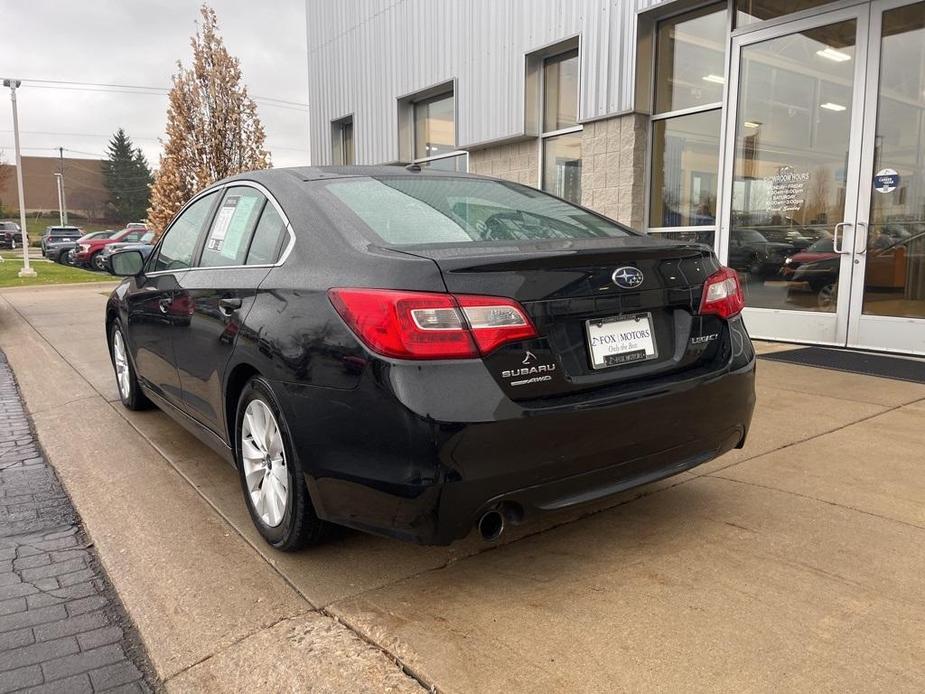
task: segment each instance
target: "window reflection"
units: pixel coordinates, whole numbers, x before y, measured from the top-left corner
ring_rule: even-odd
[[[663,227],[715,225],[718,162],[719,158],[719,133],[721,125],[721,111],[714,110],[690,115],[655,121],[653,125],[653,146],[650,227]]]
[[[872,192],[867,245],[863,313],[868,314],[925,318],[925,91],[925,2],[888,11],[884,14],[881,56],[874,173],[895,172],[894,186],[876,182]]]
[[[729,258],[729,263],[743,275],[749,306],[821,311],[835,311],[840,257],[831,245],[834,226],[844,218],[847,161],[851,128],[856,22],[852,20],[745,46],[741,53],[740,92],[736,127]]]
[[[544,66],[544,103],[543,132],[552,132],[577,125],[578,87],[578,49],[546,59]]]
[[[431,157],[456,151],[455,138],[455,125],[454,98],[452,93],[438,96],[418,102],[414,104],[414,158],[424,158]]]
[[[542,189],[577,204],[581,201],[581,131],[543,139],[543,166]]]
[[[727,31],[727,17],[725,4],[710,6],[675,19],[670,19],[660,23],[657,38],[655,112],[662,113],[702,105],[719,103],[722,99],[724,86],[724,61]]]
[[[832,0],[735,0],[735,19],[737,27],[742,27],[762,21],[777,18],[791,13],[816,7],[832,2]]]

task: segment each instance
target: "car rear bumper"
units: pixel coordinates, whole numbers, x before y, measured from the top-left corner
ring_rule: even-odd
[[[466,536],[485,512],[498,509],[512,523],[528,522],[544,514],[574,507],[690,469],[744,443],[754,409],[754,356],[749,344],[746,355],[710,373],[699,372],[689,378],[598,398],[570,398],[566,403],[530,406],[511,402],[486,382],[470,383],[470,393],[453,387],[451,377],[430,388],[436,399],[428,401],[403,374],[381,374],[378,384],[363,383],[354,391],[341,391],[277,383],[288,422],[317,424],[290,427],[318,516],[342,525],[425,544],[446,544]]]

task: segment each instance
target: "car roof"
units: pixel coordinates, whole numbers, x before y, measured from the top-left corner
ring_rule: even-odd
[[[417,177],[476,177],[466,173],[437,170],[428,168],[408,168],[412,165],[377,165],[375,166],[311,166],[278,168],[246,172],[229,177],[217,183],[223,184],[237,180],[247,180],[270,184],[287,180],[309,181],[356,177],[398,176]]]

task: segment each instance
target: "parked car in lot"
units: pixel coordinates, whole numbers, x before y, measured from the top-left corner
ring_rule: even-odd
[[[788,256],[796,252],[796,247],[790,243],[774,242],[770,241],[761,233],[754,229],[733,229],[730,235],[729,244],[729,265],[736,270],[746,272],[756,277],[764,277],[777,274]]]
[[[74,241],[84,235],[83,230],[75,226],[49,226],[44,229],[40,242],[42,255],[46,256],[50,244],[59,243],[64,243]]]
[[[95,270],[102,271],[106,270],[105,263],[101,253],[106,246],[116,243],[138,243],[148,231],[144,228],[136,227],[126,227],[107,237],[78,242],[73,257],[74,264],[88,267]]]
[[[110,263],[111,255],[119,251],[131,249],[140,251],[145,258],[147,258],[154,246],[155,234],[153,231],[146,231],[139,240],[138,242],[124,242],[112,243],[105,246],[100,253],[101,264],[105,270],[111,273],[112,271]]]
[[[274,547],[287,551],[320,540],[326,521],[426,544],[447,544],[477,528],[485,539],[496,539],[507,527],[681,472],[744,444],[754,405],[754,353],[740,315],[744,297],[737,276],[704,246],[656,239],[530,187],[471,175],[395,167],[277,169],[234,176],[199,193],[181,210],[146,261],[138,251],[124,250],[111,256],[114,273],[125,277],[107,301],[105,325],[120,398],[130,410],[156,404],[237,466],[247,508],[260,533]]]
[[[21,230],[20,225],[12,221],[0,221],[0,248],[5,248],[14,249],[20,246],[22,242],[21,237]]]
[[[65,264],[69,264],[69,254],[73,250],[82,242],[88,242],[94,239],[99,239],[108,238],[117,232],[114,230],[105,230],[85,234],[78,239],[65,241],[52,238],[46,244],[45,256],[50,260]]]

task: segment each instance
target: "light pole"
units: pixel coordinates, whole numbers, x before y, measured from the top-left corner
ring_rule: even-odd
[[[19,134],[16,90],[22,82],[16,79],[3,79],[3,85],[10,88],[11,92],[12,111],[13,117],[14,145],[17,173],[17,180],[23,253],[23,268],[18,272],[18,277],[36,277],[37,273],[30,267],[29,258],[29,250],[24,199],[23,176]]]
[[[57,191],[59,207],[59,221],[61,226],[65,226],[64,214],[63,199],[62,190],[63,192],[63,174],[61,173],[55,172]]]

